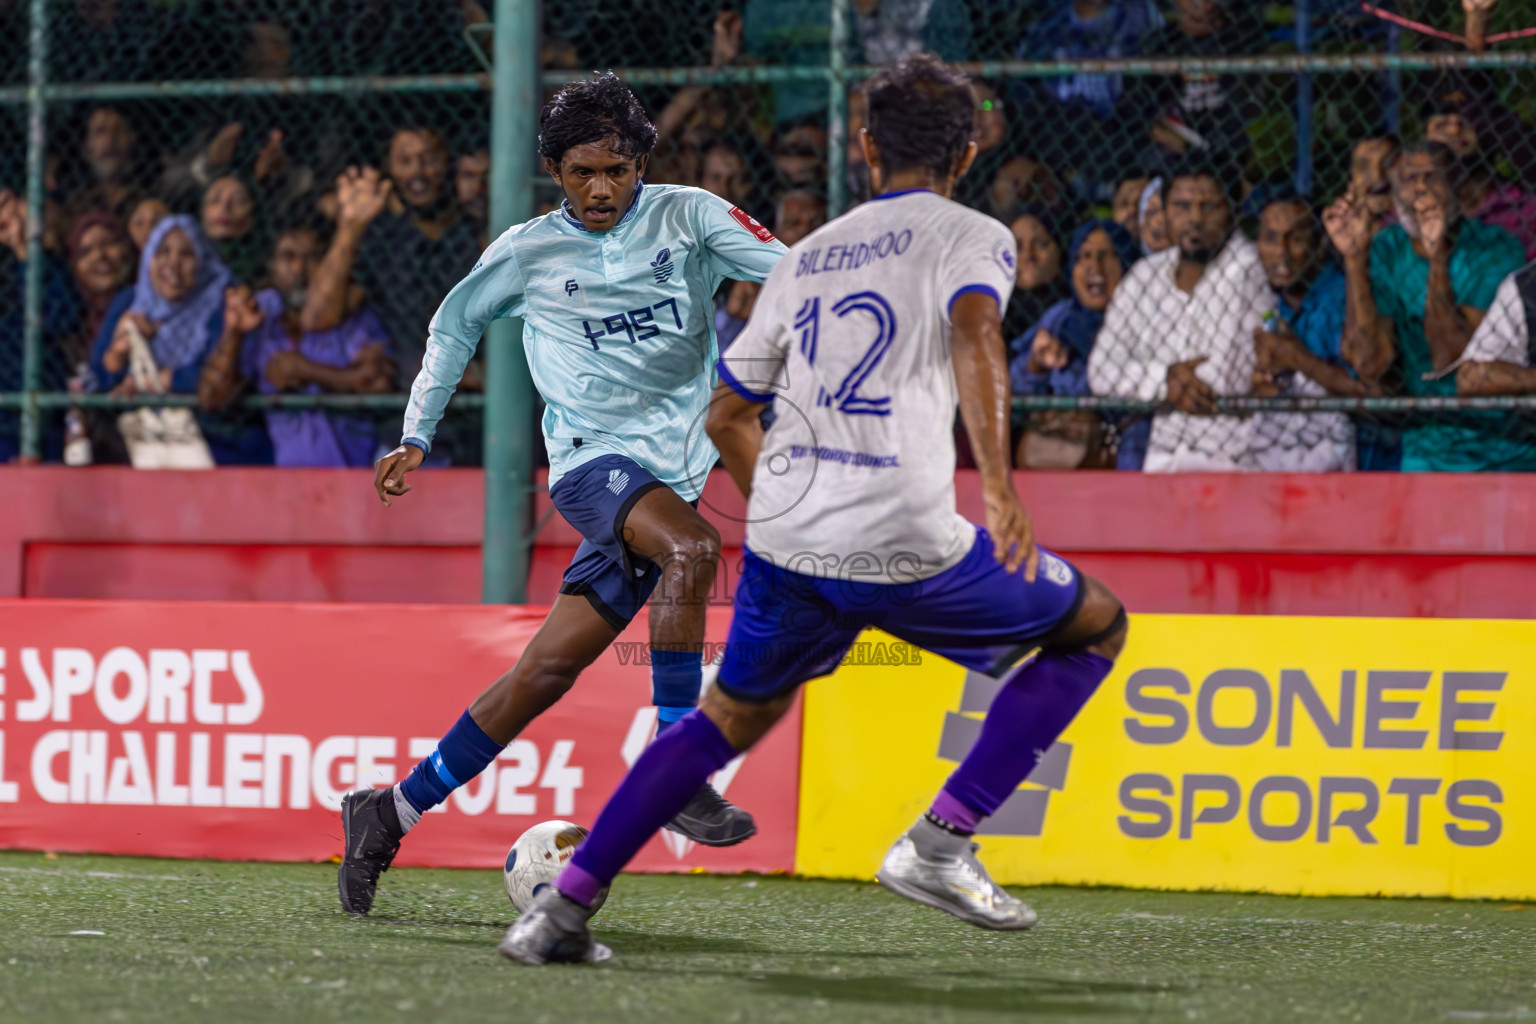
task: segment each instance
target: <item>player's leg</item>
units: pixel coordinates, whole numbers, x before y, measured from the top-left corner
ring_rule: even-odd
[[[702,653],[708,604],[717,574],[720,555],[720,535],[692,506],[669,488],[657,486],[645,491],[633,504],[621,527],[628,551],[657,567],[657,590],[649,604],[653,700],[657,708],[657,734],[658,738],[697,706],[702,684]],[[666,827],[706,846],[730,846],[750,838],[757,831],[751,815],[733,806],[705,782]]]
[[[555,606],[515,666],[485,690],[403,782],[386,790],[349,794],[343,801],[344,852],[338,876],[341,901],[348,911],[360,915],[370,910],[379,874],[389,866],[401,839],[425,812],[444,801],[452,790],[476,777],[520,731],[568,690],[579,673],[610,645],[650,597],[658,575],[653,564],[632,560],[619,535],[629,509],[646,490],[662,486],[649,474],[626,457],[606,456],[587,463],[564,475],[550,491],[555,507],[584,537],[566,573]]]
[[[814,584],[797,588],[782,585],[791,575],[749,556],[744,569],[719,680],[699,710],[690,713],[654,742],[635,763],[554,885],[508,932],[500,948],[509,959],[536,965],[558,960],[585,960],[607,955],[591,939],[586,928],[591,902],[656,831],[674,816],[700,784],[766,733],[788,708],[800,683],[833,670],[859,630],[843,621]]]
[[[991,541],[979,530],[978,548],[958,567],[928,582],[917,613],[886,625],[890,631],[976,669],[1006,678],[988,713],[979,738],[923,817],[893,846],[878,875],[883,885],[900,894],[939,908],[980,926],[1006,930],[1026,928],[1035,923],[1034,911],[992,882],[976,857],[971,835],[1019,786],[1108,675],[1126,637],[1126,617],[1120,602],[1100,582],[1080,575],[1059,557],[1042,551],[1041,573],[1033,584],[1005,571],[990,558]],[[1039,647],[1038,655],[1009,669],[1021,654]]]
[[[610,645],[620,631],[581,596],[561,594],[514,666],[484,690],[441,739],[431,754],[417,765],[403,782],[391,787],[346,794],[342,808],[344,848],[337,879],[342,906],[350,913],[361,915],[370,911],[380,874],[389,867],[404,836],[427,811],[445,801],[452,790],[478,776],[529,723],[568,691],[580,673]]]

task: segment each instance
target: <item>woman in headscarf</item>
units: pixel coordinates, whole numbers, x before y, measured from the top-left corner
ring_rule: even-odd
[[[1138,256],[1134,237],[1114,220],[1100,219],[1087,222],[1074,231],[1067,252],[1072,294],[1048,308],[1038,322],[1012,342],[1011,379],[1015,395],[1090,395],[1086,374],[1087,361],[1103,323],[1106,310],[1121,279]],[[1063,468],[1102,465],[1100,454],[1107,452],[1101,418],[1092,412],[1068,411],[1042,411],[1029,417],[1017,454],[1016,465]]]
[[[1031,205],[1022,208],[1008,223],[1018,245],[1016,284],[1003,318],[1004,337],[1016,336],[1038,320],[1050,306],[1071,294],[1062,272],[1063,265],[1062,252],[1053,216],[1045,207]]]
[[[146,338],[160,376],[160,387],[169,393],[196,394],[203,360],[223,331],[225,292],[233,278],[194,217],[176,214],[159,222],[148,239],[135,284],[120,293],[108,309],[92,349],[91,369],[96,389],[131,395],[135,389],[128,371],[130,346],[127,324],[131,321]],[[238,410],[224,416],[198,413],[198,421],[215,460],[219,465],[271,464],[271,444],[259,417]]]

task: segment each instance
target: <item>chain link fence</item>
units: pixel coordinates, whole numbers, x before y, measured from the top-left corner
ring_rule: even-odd
[[[1293,470],[1536,467],[1536,420],[1515,386],[1461,396],[1445,339],[1472,329],[1503,278],[1536,252],[1536,39],[1509,39],[1478,55],[1337,0],[1265,5],[1214,0],[669,0],[573,0],[544,6],[538,56],[545,92],[594,68],[619,68],[661,129],[647,180],[703,186],[739,204],[791,243],[869,192],[856,134],[863,121],[859,83],[880,64],[923,49],[964,65],[978,89],[977,159],[956,197],[1010,224],[1020,242],[1019,287],[1004,317],[1015,379],[1017,456],[1022,465]],[[0,4],[0,260],[11,284],[0,297],[0,456],[123,462],[120,416],[137,405],[192,406],[217,463],[341,464],[370,462],[379,444],[392,444],[432,310],[477,257],[489,229],[491,0],[11,0]],[[1414,184],[1392,189],[1426,135],[1450,145],[1455,161],[1440,168],[1457,206],[1508,234],[1453,226],[1450,313],[1426,315],[1426,264],[1405,241]],[[1348,286],[1321,214],[1346,192],[1371,216],[1375,307],[1393,331],[1386,350],[1343,339]],[[433,455],[454,465],[480,464],[481,375],[473,365]],[[166,395],[135,385],[122,321],[136,318],[168,378]],[[726,346],[750,314],[755,289],[726,286],[717,299],[716,326]],[[1381,4],[1409,20],[1460,33],[1459,2]],[[1501,0],[1490,33],[1536,26],[1536,0]],[[1202,222],[1200,197],[1165,193],[1174,177],[1185,190],[1216,186],[1229,201]],[[534,183],[532,215],[553,210],[562,197],[546,176]],[[1205,274],[1180,282],[1179,251],[1205,247]],[[29,208],[43,216],[29,261]],[[193,270],[169,267],[186,247]]]

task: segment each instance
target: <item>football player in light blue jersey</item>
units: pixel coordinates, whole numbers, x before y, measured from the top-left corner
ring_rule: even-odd
[[[665,592],[650,616],[653,692],[659,733],[683,717],[699,700],[706,605],[719,560],[719,536],[695,508],[717,452],[702,429],[715,382],[714,294],[725,278],[762,282],[786,250],[768,230],[740,209],[698,188],[641,184],[657,133],[630,89],[610,73],[561,88],[541,113],[539,145],[548,171],[566,194],[561,209],[510,229],[490,245],[470,274],[448,294],[431,322],[425,356],[406,411],[402,444],[377,463],[375,486],[384,503],[411,490],[404,476],[421,465],[448,401],[489,322],[500,317],[524,318],[524,346],[534,382],[547,406],[542,423],[550,462],[549,491],[556,508],[584,537],[548,616],[515,665],[481,694],[405,781],[387,789],[350,794],[343,802],[344,853],[338,877],[341,902],[350,913],[365,914],[404,834],[430,809],[481,772],[530,722],[559,699],[632,620],[660,582]],[[668,827],[705,846],[732,846],[756,833],[751,816],[729,804],[706,783]]]

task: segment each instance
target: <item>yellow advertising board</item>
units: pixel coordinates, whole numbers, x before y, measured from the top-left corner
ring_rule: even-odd
[[[996,878],[1008,884],[1090,884],[1311,894],[1376,894],[1536,899],[1536,622],[1138,615],[1116,669],[1027,781],[982,828],[982,858]],[[848,666],[806,688],[797,871],[814,877],[871,878],[889,844],[918,817],[973,742],[998,682],[926,653],[920,665]]]

